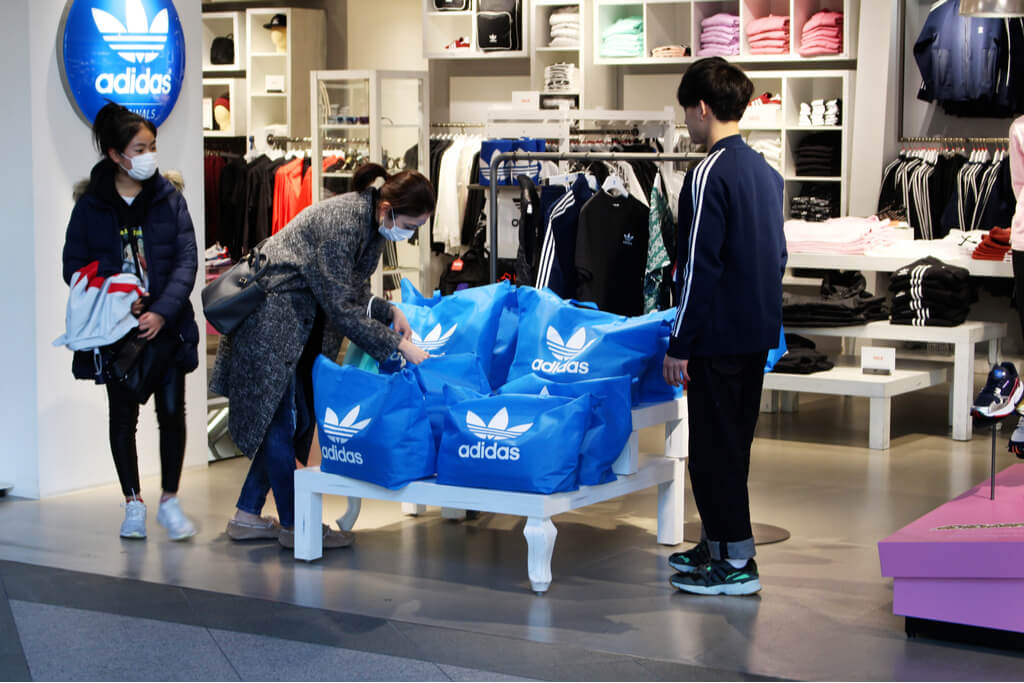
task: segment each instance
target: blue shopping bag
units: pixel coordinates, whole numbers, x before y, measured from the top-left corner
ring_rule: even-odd
[[[436,305],[442,298],[440,290],[434,290],[430,298],[426,297],[417,289],[412,281],[407,278],[403,278],[400,282],[401,303],[430,306]]]
[[[543,152],[547,149],[545,139],[531,138],[520,138],[518,139],[491,139],[482,141],[479,158],[480,184],[485,186],[490,185],[490,160],[495,153],[519,151],[530,152]],[[541,161],[517,161],[507,160],[499,163],[496,170],[495,184],[502,185],[518,185],[517,176],[522,175],[527,175],[535,182],[540,182]]]
[[[532,373],[511,381],[499,390],[499,394],[522,394],[560,396],[574,398],[589,394],[594,398],[580,453],[579,484],[584,485],[596,485],[614,481],[616,477],[612,470],[612,465],[619,456],[626,445],[632,432],[631,391],[631,379],[627,376],[586,380],[569,383],[553,382]]]
[[[446,386],[459,390],[458,395],[461,399],[477,397],[490,394],[490,385],[475,354],[453,354],[448,356],[428,358],[420,364],[412,367],[412,371],[418,382],[426,402],[426,408],[435,444],[439,446],[447,407],[444,391]]]
[[[683,397],[683,388],[670,386],[664,381],[663,367],[664,359],[669,347],[669,339],[671,328],[675,318],[676,309],[672,308],[665,311],[653,312],[643,317],[658,321],[657,336],[657,347],[650,359],[647,367],[634,386],[634,404],[655,403],[674,400]]]
[[[495,354],[499,330],[509,297],[514,297],[514,289],[507,281],[495,284],[462,290],[448,296],[430,299],[421,298],[423,304],[401,303],[395,304],[406,316],[413,331],[412,342],[433,356],[443,356],[455,353],[471,353],[477,356],[484,371],[494,386],[492,372],[495,366]],[[382,365],[382,371],[387,371],[403,364],[394,363],[392,358]]]
[[[562,382],[627,375],[636,380],[643,373],[657,348],[659,320],[648,316],[630,318],[596,310],[576,303],[563,300],[548,290],[519,287],[517,293],[520,320],[515,356],[508,374],[509,381],[533,372],[550,380]]]
[[[315,361],[313,372],[314,402],[322,457],[321,470],[377,484],[390,489],[400,488],[412,481],[432,476],[436,470],[436,450],[429,423],[423,394],[413,374],[406,370],[390,375],[375,374],[347,366],[340,366],[321,356]]]
[[[584,436],[592,399],[588,394],[576,399],[553,396],[506,395],[466,400],[449,405],[438,457],[438,483],[452,485],[546,494],[577,489],[580,446]]]
[[[771,372],[779,360],[787,354],[788,350],[785,338],[784,326],[780,325],[779,342],[778,346],[770,350],[766,360],[765,373]]]

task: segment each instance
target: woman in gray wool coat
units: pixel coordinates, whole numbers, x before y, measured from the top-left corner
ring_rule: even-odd
[[[268,272],[260,279],[268,298],[230,335],[222,337],[209,389],[230,399],[229,430],[236,444],[253,461],[226,533],[234,540],[276,538],[286,549],[294,546],[294,473],[297,458],[304,463],[311,447],[314,428],[311,377],[312,363],[320,352],[334,360],[345,336],[379,361],[397,351],[410,363],[418,364],[429,355],[411,343],[411,327],[401,310],[370,294],[369,279],[378,264],[385,239],[396,241],[410,238],[429,218],[435,207],[433,187],[421,173],[407,170],[390,177],[380,165],[366,164],[355,172],[352,192],[328,199],[302,211],[286,227],[263,243],[262,250],[268,257]],[[324,527],[324,547],[343,547],[352,543],[352,534]],[[280,521],[259,515],[269,490],[273,491]]]

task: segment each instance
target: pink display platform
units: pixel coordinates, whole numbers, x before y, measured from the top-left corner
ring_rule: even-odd
[[[996,499],[990,500],[990,484],[987,480],[878,543],[882,575],[894,578],[894,613],[898,615],[1024,633],[1024,464],[1017,464],[996,474]]]

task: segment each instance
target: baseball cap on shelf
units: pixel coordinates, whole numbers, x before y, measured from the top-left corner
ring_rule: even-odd
[[[287,16],[284,14],[275,14],[269,23],[263,25],[263,27],[267,29],[280,28],[285,28],[287,25]]]
[[[230,110],[230,100],[226,97],[222,96],[217,98],[214,103],[214,107],[222,106]]]

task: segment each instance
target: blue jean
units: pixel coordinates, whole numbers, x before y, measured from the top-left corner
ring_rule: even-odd
[[[294,527],[294,475],[297,455],[304,463],[311,443],[313,424],[302,383],[293,376],[277,409],[262,443],[253,459],[236,506],[239,510],[259,515],[263,509],[268,491],[273,490],[281,527],[288,528]]]

